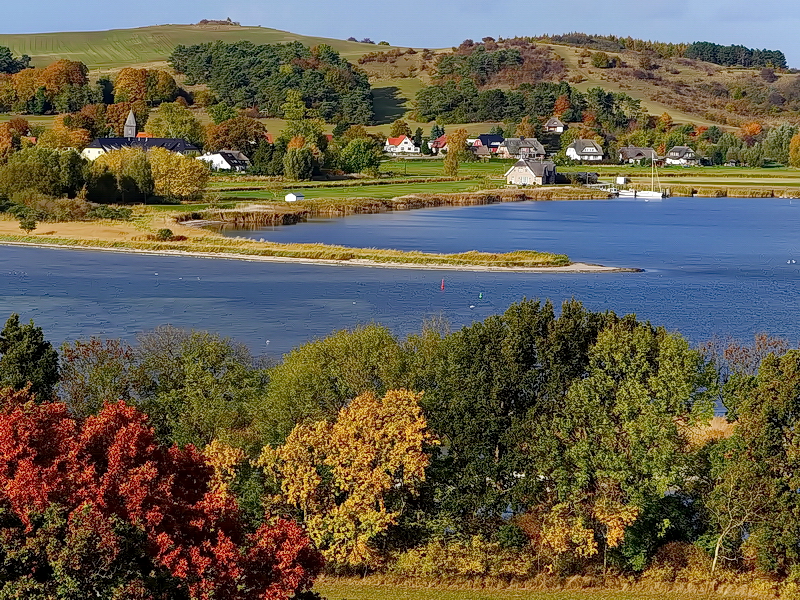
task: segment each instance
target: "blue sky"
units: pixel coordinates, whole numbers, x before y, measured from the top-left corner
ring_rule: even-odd
[[[678,0],[651,2],[639,0],[570,0],[410,0],[385,2],[372,0],[133,0],[128,2],[117,0],[40,0],[36,2],[3,2],[0,33],[15,33],[111,29],[170,23],[192,23],[204,18],[231,18],[244,24],[284,29],[297,33],[338,38],[369,37],[376,41],[384,39],[393,44],[431,47],[456,45],[465,38],[562,33],[571,31],[623,35],[662,41],[711,41],[723,44],[739,43],[747,46],[783,50],[791,66],[800,67],[800,5],[792,0]]]

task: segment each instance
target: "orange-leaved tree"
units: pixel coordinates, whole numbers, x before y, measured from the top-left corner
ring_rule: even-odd
[[[64,404],[51,402],[35,404],[27,392],[0,391],[0,500],[3,534],[0,545],[6,559],[0,569],[6,591],[29,597],[64,598],[72,597],[145,598],[165,597],[209,600],[213,598],[283,600],[310,587],[321,566],[321,558],[299,526],[288,520],[269,520],[249,534],[235,499],[213,487],[213,468],[191,444],[181,449],[160,444],[142,412],[121,402],[106,405],[99,414],[80,421],[73,418]]]
[[[425,469],[429,463],[428,449],[436,440],[429,432],[419,401],[422,395],[406,390],[390,390],[382,399],[371,393],[364,393],[340,410],[335,420],[298,425],[278,449],[265,448],[258,462],[280,486],[280,493],[270,502],[292,507],[304,521],[309,534],[328,560],[338,565],[355,567],[376,565],[380,557],[373,544],[374,539],[396,523],[401,513],[405,498],[416,493],[425,476]]]

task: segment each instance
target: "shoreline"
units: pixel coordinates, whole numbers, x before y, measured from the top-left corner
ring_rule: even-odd
[[[509,267],[482,265],[458,265],[443,263],[409,263],[385,262],[363,259],[338,260],[334,259],[321,259],[252,255],[229,253],[198,252],[177,250],[155,250],[128,248],[118,248],[50,243],[26,242],[0,240],[0,246],[10,246],[65,250],[77,250],[98,251],[157,256],[234,260],[242,260],[252,262],[333,266],[344,267],[348,266],[374,268],[487,272],[546,273],[630,273],[643,272],[643,269],[614,267],[578,262],[563,266],[539,267]]]

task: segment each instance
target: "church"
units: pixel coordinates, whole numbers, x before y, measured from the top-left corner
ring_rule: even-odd
[[[156,138],[143,134],[138,133],[136,120],[132,110],[125,121],[123,137],[105,138],[99,138],[95,140],[82,151],[81,156],[91,161],[108,152],[130,147],[140,148],[146,151],[153,148],[162,148],[183,155],[192,155],[199,154],[200,149],[183,139],[171,138]]]

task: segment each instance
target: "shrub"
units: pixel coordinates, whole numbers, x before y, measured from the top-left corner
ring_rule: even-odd
[[[172,240],[174,235],[172,231],[168,228],[164,228],[158,230],[156,234],[156,239],[160,241],[168,241]]]
[[[40,193],[32,190],[23,190],[12,195],[12,203],[24,208],[26,213],[40,221],[50,221],[57,222],[83,220],[87,218],[91,205],[83,199],[77,198],[59,198]]]
[[[90,218],[98,219],[121,220],[130,220],[132,214],[132,210],[127,208],[120,208],[104,205],[100,205],[90,210],[87,216]]]

